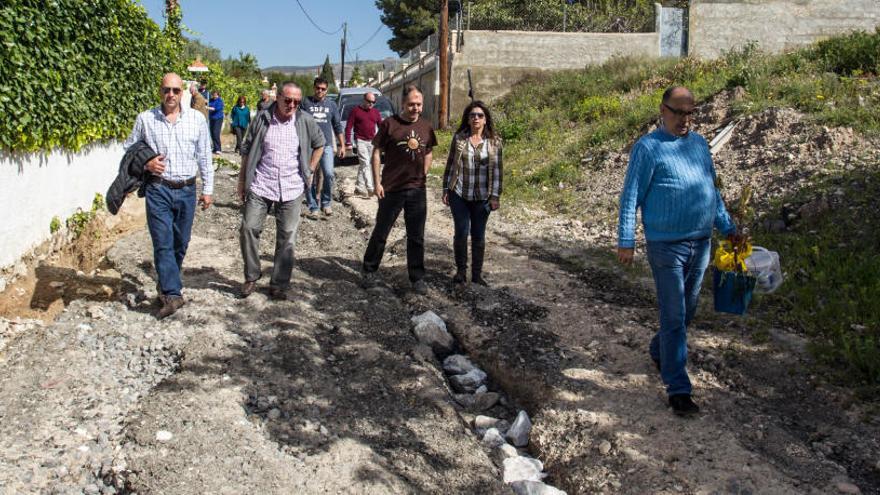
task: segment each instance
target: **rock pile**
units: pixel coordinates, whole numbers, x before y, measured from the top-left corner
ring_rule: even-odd
[[[563,491],[542,482],[545,476],[543,462],[529,456],[523,448],[528,447],[532,424],[527,412],[520,410],[512,424],[505,420],[480,414],[474,418],[472,425],[482,444],[490,450],[491,458],[503,471],[503,479],[517,495],[565,495]],[[460,354],[450,354],[455,347],[455,342],[442,318],[430,310],[411,318],[414,334],[420,343],[431,348],[438,357],[442,358],[442,368],[447,375],[453,398],[465,411],[472,413],[483,413],[503,401],[500,393],[489,391],[487,373],[475,365],[467,356]]]

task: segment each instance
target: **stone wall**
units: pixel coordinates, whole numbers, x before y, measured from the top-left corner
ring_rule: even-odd
[[[771,52],[784,52],[825,38],[855,30],[873,31],[880,23],[880,0],[691,0],[689,12],[689,54],[703,58],[718,58],[725,51],[740,47],[750,41],[756,41],[761,49]]]
[[[90,209],[95,193],[105,194],[116,175],[123,152],[120,142],[93,145],[77,153],[56,151],[46,154],[0,154],[0,209],[4,216],[0,224],[0,267],[11,265],[27,252],[50,237],[49,225],[53,217],[57,216],[62,222],[79,208],[86,210]]]

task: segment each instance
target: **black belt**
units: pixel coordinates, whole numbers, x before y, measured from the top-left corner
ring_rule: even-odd
[[[162,184],[172,189],[180,189],[184,187],[194,185],[196,181],[196,177],[192,177],[184,180],[177,181],[169,180],[163,178],[159,176],[150,176],[150,183]]]

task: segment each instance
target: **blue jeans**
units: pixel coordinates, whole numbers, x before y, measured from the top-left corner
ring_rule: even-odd
[[[196,185],[191,185],[176,190],[161,184],[152,183],[147,185],[145,193],[147,222],[153,245],[154,264],[158,275],[161,292],[166,296],[181,297],[182,284],[181,277],[182,265],[190,239],[196,204]]]
[[[487,223],[491,209],[488,200],[482,200],[470,201],[464,199],[453,191],[449,190],[448,199],[454,222],[454,236],[458,239],[466,239],[470,231],[471,240],[479,242],[484,240]]]
[[[319,165],[323,173],[323,184],[319,204],[317,198],[318,194],[317,187],[317,177],[312,177],[312,185],[307,190],[307,199],[309,210],[313,212],[321,208],[329,208],[332,201],[332,195],[335,179],[333,146],[325,146]]]
[[[710,238],[668,242],[652,241],[647,242],[647,255],[655,281],[660,317],[660,329],[651,341],[649,350],[651,357],[661,363],[661,375],[669,396],[681,394],[691,394],[692,386],[686,369],[687,359],[687,328],[693,318],[697,308],[703,276],[708,265],[710,254]]]

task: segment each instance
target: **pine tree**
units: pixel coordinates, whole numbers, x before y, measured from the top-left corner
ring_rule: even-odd
[[[361,74],[358,66],[355,66],[352,72],[349,82],[350,86],[359,86],[363,84],[364,80]]]
[[[322,77],[328,81],[328,86],[335,86],[335,78],[332,66],[329,59],[329,55],[327,55],[320,74]]]

